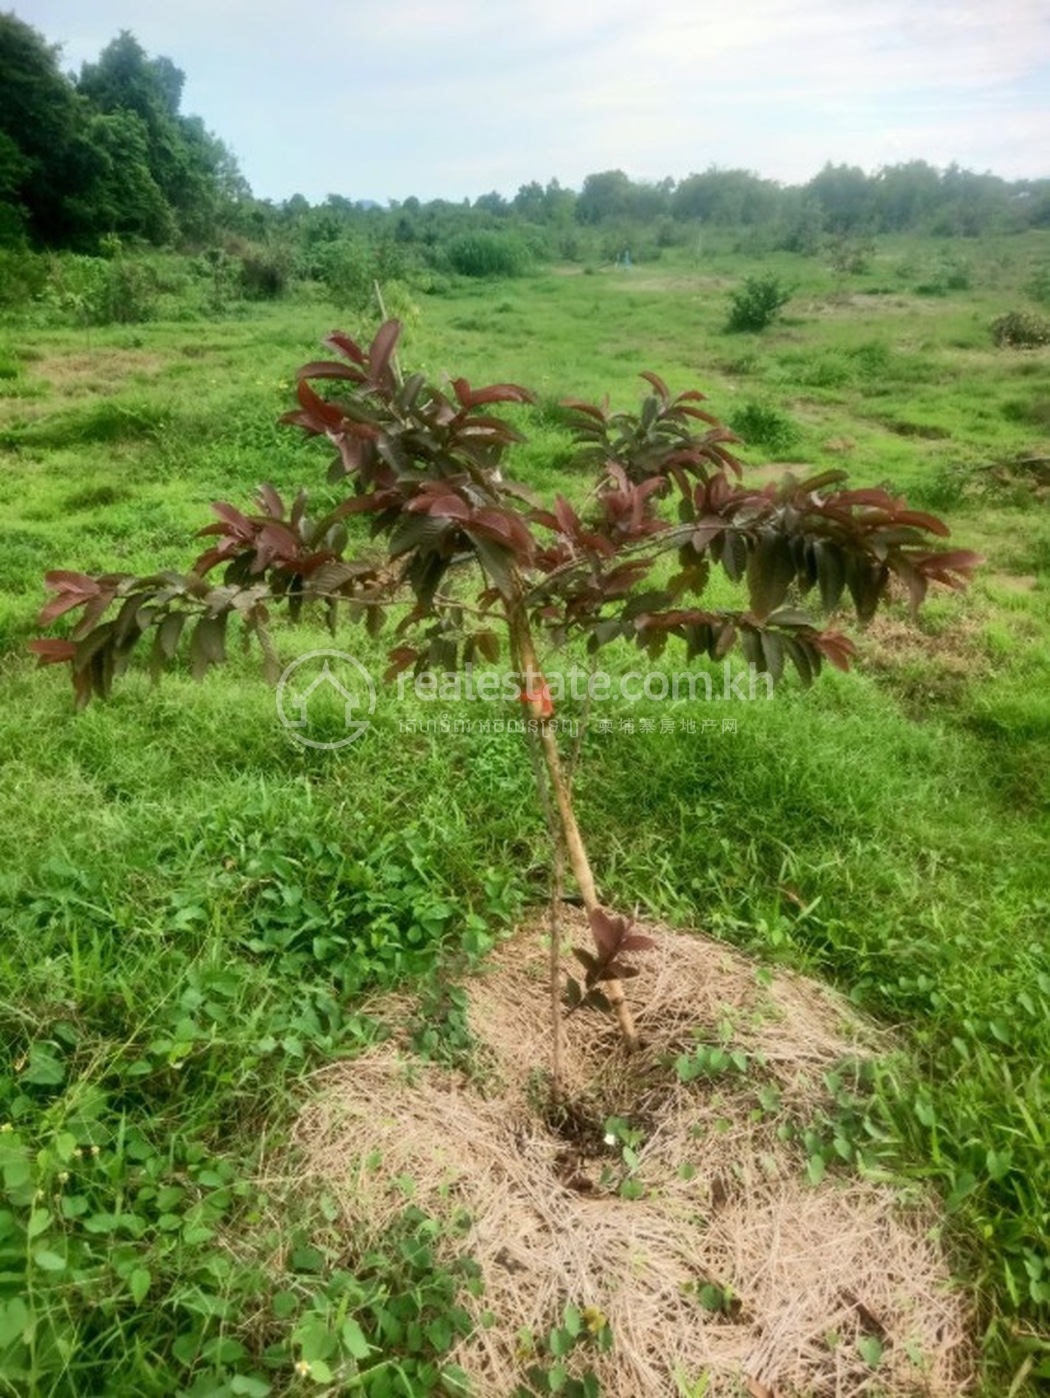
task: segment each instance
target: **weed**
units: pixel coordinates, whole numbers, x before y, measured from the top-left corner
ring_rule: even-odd
[[[568,1398],[600,1398],[601,1388],[598,1379],[586,1361],[588,1353],[608,1353],[613,1347],[613,1335],[604,1314],[596,1307],[569,1303],[564,1306],[560,1325],[555,1326],[545,1335],[539,1336],[528,1330],[521,1331],[518,1338],[518,1355],[526,1369],[524,1380],[515,1391],[514,1398],[538,1398],[547,1394],[564,1394]]]
[[[787,455],[799,442],[802,434],[798,427],[787,415],[768,403],[748,401],[731,415],[729,421],[732,428],[748,445],[762,449],[775,457]]]

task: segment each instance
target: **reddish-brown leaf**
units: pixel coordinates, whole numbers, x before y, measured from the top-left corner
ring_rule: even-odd
[[[365,381],[365,377],[361,370],[355,367],[334,361],[323,360],[309,362],[301,367],[297,372],[299,379],[328,379],[348,381],[359,384]]]
[[[343,429],[345,419],[342,409],[320,397],[310,386],[306,379],[300,379],[297,385],[297,395],[303,410],[302,414],[286,415],[285,420],[291,420],[315,433],[337,433]]]
[[[459,496],[449,491],[441,493],[434,491],[421,492],[410,500],[404,508],[411,513],[425,513],[436,517],[464,521],[470,520],[474,513],[469,504]]]
[[[29,650],[38,656],[39,665],[45,665],[61,663],[72,661],[76,652],[76,646],[71,641],[59,639],[34,639],[28,643]]]
[[[535,403],[535,397],[530,391],[516,384],[506,383],[493,384],[473,390],[466,378],[458,378],[451,385],[462,408],[469,409],[493,403]]]
[[[337,350],[357,364],[363,366],[366,361],[366,356],[358,343],[344,333],[336,330],[324,339],[323,343]]]
[[[377,331],[369,350],[368,359],[370,380],[377,384],[391,384],[390,364],[402,329],[401,322],[395,319],[390,319],[383,323]]]
[[[654,389],[659,397],[667,404],[670,397],[669,391],[666,384],[655,372],[649,371],[641,371],[640,376],[648,382]]]
[[[811,644],[836,668],[843,672],[849,672],[851,659],[856,655],[856,649],[853,643],[841,633],[830,632],[814,633],[810,640]]]

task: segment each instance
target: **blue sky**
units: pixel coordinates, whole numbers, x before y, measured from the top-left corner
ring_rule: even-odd
[[[680,178],[709,166],[744,167],[785,182],[803,182],[829,160],[873,168],[916,158],[1015,177],[1050,177],[1050,0],[730,0],[718,6],[696,0],[268,0],[7,0],[8,8],[64,48],[63,67],[77,70],[122,29],[131,29],[150,55],[168,55],[188,75],[182,110],[198,114],[233,149],[256,195],[279,200],[299,192],[316,202],[332,191],[353,198],[472,198],[494,189],[509,196],[531,179],[578,188],[589,172],[619,167],[636,179]]]

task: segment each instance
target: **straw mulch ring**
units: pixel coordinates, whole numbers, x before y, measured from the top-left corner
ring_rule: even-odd
[[[548,1106],[549,1017],[543,930],[533,928],[498,949],[485,973],[468,981],[469,1019],[483,1070],[470,1074],[413,1059],[394,1037],[365,1055],[324,1074],[295,1132],[307,1174],[340,1202],[347,1228],[365,1244],[404,1210],[403,1177],[414,1180],[413,1203],[436,1219],[468,1214],[472,1225],[449,1249],[466,1249],[481,1267],[485,1293],[462,1304],[496,1316],[448,1356],[468,1373],[477,1398],[510,1398],[536,1359],[521,1344],[521,1331],[545,1338],[569,1303],[608,1319],[612,1350],[579,1349],[565,1361],[571,1374],[593,1369],[605,1398],[704,1392],[708,1397],[827,1398],[858,1394],[958,1398],[974,1376],[965,1300],[951,1285],[930,1205],[848,1172],[808,1170],[802,1132],[834,1109],[825,1078],[884,1048],[875,1032],[834,994],[796,975],[763,971],[747,958],[703,937],[656,930],[657,947],[636,958],[642,973],[627,985],[644,1047],[626,1056],[612,1021],[594,1010],[570,1015],[565,1027],[566,1111],[554,1121]],[[732,1057],[700,1049],[703,1069],[686,1082],[674,1063],[701,1043]],[[567,912],[566,940],[589,946],[586,919]],[[374,1009],[395,1024],[406,1003],[389,1000]]]

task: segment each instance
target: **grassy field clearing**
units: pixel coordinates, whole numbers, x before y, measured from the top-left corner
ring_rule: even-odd
[[[444,1358],[461,1323],[456,1294],[485,1282],[411,1208],[377,1253],[362,1258],[335,1226],[330,1200],[299,1195],[280,1151],[314,1068],[357,1051],[381,1031],[362,1010],[362,993],[408,978],[421,990],[417,1048],[432,1055],[463,1049],[462,1008],[442,969],[475,961],[546,887],[546,846],[524,752],[516,735],[405,734],[405,717],[477,716],[478,706],[405,702],[384,688],[368,739],[338,753],[306,752],[281,730],[255,655],[240,656],[200,688],[179,672],[151,691],[143,668],[77,718],[63,673],[37,673],[27,652],[48,567],[143,572],[184,564],[213,498],[243,506],[260,481],[327,499],[325,448],[274,422],[291,405],[293,372],[345,316],[309,295],[226,319],[88,329],[0,326],[0,771],[0,1394],[256,1395],[323,1389],[349,1359],[380,1361],[365,1393],[460,1392]],[[987,1395],[1034,1393],[1050,1376],[1049,1078],[1050,594],[1050,350],[996,350],[989,331],[1050,257],[1045,233],[985,242],[880,240],[866,270],[850,275],[783,253],[761,263],[796,288],[780,320],[762,335],[725,334],[728,290],[754,269],[745,256],[705,244],[638,267],[566,268],[495,284],[448,282],[410,307],[402,357],[411,368],[533,387],[515,474],[541,493],[581,494],[558,401],[567,395],[633,404],[641,368],[708,393],[712,408],[748,438],[747,460],[847,466],[854,484],[887,483],[950,519],[956,543],[988,558],[969,594],[932,597],[915,628],[900,605],[868,629],[855,675],[824,675],[808,693],[786,678],[772,701],[734,705],[735,731],[701,731],[710,705],[620,701],[595,707],[577,793],[604,894],[833,981],[901,1035],[901,1052],[877,1066],[863,1096],[843,1092],[806,1147],[828,1171],[864,1170],[940,1193],[952,1256],[980,1311]],[[286,662],[329,636],[313,622],[276,635]],[[379,675],[386,646],[348,629],[339,640]],[[640,653],[609,648],[602,661],[614,673],[645,667]]]

